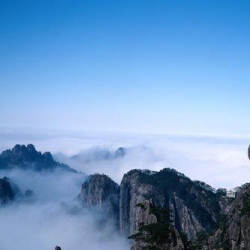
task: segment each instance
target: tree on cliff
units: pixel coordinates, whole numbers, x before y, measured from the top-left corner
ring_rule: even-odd
[[[143,246],[142,250],[158,250],[165,249],[167,243],[168,243],[170,236],[172,224],[171,215],[171,210],[168,208],[159,207],[153,206],[151,205],[150,209],[150,213],[155,215],[157,219],[157,221],[158,222],[149,224],[141,223],[139,226],[138,231],[134,234],[128,237],[128,239],[133,239],[133,240],[141,242]]]

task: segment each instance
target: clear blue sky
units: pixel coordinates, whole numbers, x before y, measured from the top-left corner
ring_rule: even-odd
[[[0,0],[0,126],[5,127],[73,129],[82,129],[152,132],[183,134],[249,135],[250,124],[250,0],[244,0],[188,0],[160,0],[113,0],[88,1],[80,0],[21,0]]]

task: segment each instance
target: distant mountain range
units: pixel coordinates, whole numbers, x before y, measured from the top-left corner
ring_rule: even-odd
[[[17,144],[11,149],[3,151],[0,155],[0,170],[15,170],[13,169],[20,170],[30,170],[39,172],[42,171],[53,171],[57,170],[73,172],[78,172],[74,169],[69,167],[68,165],[60,163],[54,160],[51,153],[49,152],[42,153],[36,150],[34,146],[30,144],[26,146]]]
[[[227,197],[225,189],[216,190],[201,181],[194,181],[173,169],[166,168],[158,172],[147,170],[134,169],[123,175],[120,186],[107,176],[103,174],[96,174],[89,176],[83,184],[80,192],[77,197],[83,207],[97,207],[105,219],[112,219],[117,226],[117,230],[125,237],[132,236],[132,239],[136,239],[131,249],[135,250],[152,249],[163,250],[167,249],[174,250],[212,250],[219,249],[226,250],[232,249],[237,250],[250,249],[250,184],[245,184],[238,188],[235,198]],[[0,170],[11,170],[16,169],[37,171],[38,172],[60,170],[68,172],[78,172],[68,166],[55,161],[50,152],[42,153],[37,151],[32,144],[26,146],[17,145],[11,150],[4,150],[0,156]],[[21,194],[19,188],[9,179],[5,177],[0,180],[0,204],[5,204],[13,201],[18,195],[27,198],[32,196],[32,190],[27,190],[25,194]],[[111,157],[122,157],[125,153],[125,149],[121,148]],[[160,240],[153,234],[154,230],[161,236],[161,246],[156,244],[153,240]],[[161,212],[171,211],[167,221]],[[152,231],[144,231],[149,229]]]
[[[73,160],[76,160],[83,163],[87,163],[95,161],[102,161],[115,160],[124,157],[127,153],[128,149],[126,148],[120,147],[114,151],[109,150],[104,148],[97,148],[90,150],[88,150],[84,152],[80,152],[80,153],[73,156],[72,157]]]

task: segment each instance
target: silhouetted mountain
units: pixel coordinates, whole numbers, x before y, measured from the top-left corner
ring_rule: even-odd
[[[78,154],[73,156],[72,159],[85,163],[91,162],[94,161],[100,161],[113,160],[121,158],[125,156],[126,154],[127,149],[121,147],[114,151],[109,150],[105,148],[96,148],[82,152]]]
[[[118,148],[115,152],[115,157],[117,158],[125,156],[126,152],[126,149],[122,147]]]
[[[60,170],[73,172],[77,172],[77,171],[64,164],[55,161],[52,156],[50,152],[46,152],[42,154],[41,152],[38,152],[32,144],[26,145],[28,146],[22,145],[18,145],[18,144],[12,149],[3,151],[0,155],[0,170],[9,170],[18,169],[22,170],[45,171],[49,171]]]
[[[7,177],[3,177],[5,178],[0,179],[0,204],[5,204],[13,200],[15,196],[19,194],[20,192],[19,188],[12,182]]]

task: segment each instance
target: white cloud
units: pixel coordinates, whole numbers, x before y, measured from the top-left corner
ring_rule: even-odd
[[[53,250],[57,244],[64,250],[81,249],[95,250],[102,249],[106,250],[115,249],[127,250],[129,248],[127,241],[119,236],[111,222],[102,226],[99,225],[99,219],[101,215],[96,212],[84,209],[74,200],[80,191],[81,185],[84,180],[84,176],[76,174],[63,174],[59,173],[53,174],[37,174],[17,171],[9,174],[5,173],[8,176],[20,187],[21,191],[28,189],[33,189],[37,201],[29,203],[16,203],[0,208],[0,229],[1,235],[0,250],[31,250],[35,249],[40,250]]]
[[[172,136],[121,134],[65,134],[61,133],[25,134],[20,134],[9,131],[7,135],[0,132],[0,149],[12,148],[16,143],[23,144],[33,143],[39,151],[50,151],[55,154],[57,158],[86,174],[90,174],[98,172],[107,174],[118,183],[121,181],[123,174],[132,169],[144,169],[159,170],[165,167],[170,167],[182,172],[191,178],[204,181],[217,188],[222,187],[231,188],[250,181],[250,169],[247,154],[248,141],[243,138],[208,138]],[[34,250],[53,250],[56,245],[60,245],[62,250],[83,249],[94,250],[101,249],[105,250],[116,249],[124,250],[129,248],[126,241],[113,232],[113,225],[107,225],[102,229],[98,224],[98,214],[86,210],[72,213],[71,209],[74,204],[74,199],[78,194],[85,178],[85,174],[59,174],[36,174],[28,172],[15,171],[9,174],[1,173],[10,177],[20,188],[22,192],[28,189],[33,189],[37,202],[18,205],[16,204],[0,209],[0,229],[1,235],[0,250]],[[103,159],[95,156],[95,152],[104,149],[113,153],[120,146],[127,148],[127,153],[123,158]],[[72,160],[71,156],[80,152],[83,160]]]
[[[205,137],[179,136],[161,135],[114,133],[97,133],[93,132],[79,133],[60,132],[46,133],[26,133],[11,132],[0,134],[1,143],[0,148],[1,150],[12,147],[17,143],[22,143],[24,144],[33,143],[39,151],[50,151],[55,154],[63,161],[87,174],[91,174],[97,172],[107,174],[119,183],[124,173],[132,169],[138,168],[155,170],[159,170],[165,167],[170,167],[182,172],[192,179],[198,179],[206,182],[215,187],[224,187],[231,188],[242,184],[246,182],[250,179],[250,170],[247,155],[248,142],[247,138],[233,137],[235,138],[223,137]],[[117,159],[112,161],[98,160],[86,163],[73,161],[65,156],[71,156],[80,152],[87,153],[99,149],[104,149],[114,151],[119,147],[125,147],[130,149],[128,154],[122,159]],[[59,156],[58,153],[66,154]]]

